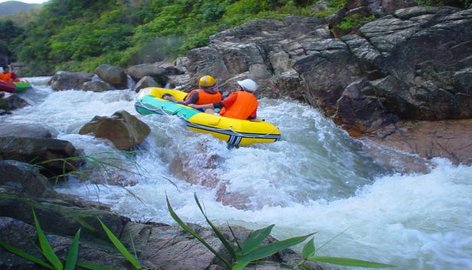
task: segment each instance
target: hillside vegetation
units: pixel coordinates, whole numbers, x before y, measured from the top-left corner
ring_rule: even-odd
[[[282,18],[288,15],[327,16],[344,6],[346,0],[329,0],[317,5],[317,0],[154,0],[104,0],[100,1],[88,0],[50,0],[43,7],[34,21],[18,30],[16,25],[14,33],[8,29],[9,34],[7,44],[0,44],[0,54],[11,54],[12,59],[27,63],[24,75],[48,75],[58,70],[83,71],[93,71],[99,64],[106,63],[122,66],[154,62],[184,54],[189,49],[206,45],[209,41],[208,37],[215,33],[257,18]],[[0,25],[0,33],[4,31],[5,23]]]
[[[147,62],[153,62],[183,54],[189,49],[207,44],[209,35],[257,18],[280,18],[290,15],[314,15],[308,7],[318,1],[304,0],[289,1],[275,0],[198,0],[153,0],[127,1],[105,0],[101,1],[85,0],[50,0],[43,8],[35,21],[26,26],[24,32],[9,47],[18,61],[26,62],[27,68],[24,74],[33,75],[48,75],[60,69],[92,71],[102,62],[122,66]],[[332,13],[344,4],[344,0],[330,0],[328,10]]]

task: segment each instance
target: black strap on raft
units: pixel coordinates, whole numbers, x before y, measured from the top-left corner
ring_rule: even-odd
[[[227,143],[228,143],[227,146],[228,149],[237,148],[239,148],[239,145],[242,139],[242,137],[240,136],[231,135],[228,140]]]

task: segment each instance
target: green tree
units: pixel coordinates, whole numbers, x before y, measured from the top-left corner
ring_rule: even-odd
[[[17,24],[10,20],[0,21],[0,56],[6,56],[9,60],[14,60],[14,53],[15,49],[13,41],[24,32],[24,29],[18,26]],[[7,64],[5,63],[0,63],[1,64]]]

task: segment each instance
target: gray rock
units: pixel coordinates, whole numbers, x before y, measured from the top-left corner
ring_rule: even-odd
[[[51,77],[48,83],[54,91],[69,90],[80,90],[83,88],[83,84],[88,81],[92,81],[93,74],[82,72],[73,72],[59,71]]]
[[[76,170],[79,165],[81,164],[80,153],[70,142],[62,140],[47,138],[29,138],[10,136],[5,137],[0,137],[0,160],[14,160],[31,163],[40,166],[41,170],[41,173],[49,177],[54,176],[59,176],[65,173]]]
[[[30,164],[12,160],[0,160],[0,185],[9,187],[19,193],[25,193],[35,197],[51,197],[56,196],[56,192],[55,192],[45,176],[41,175],[38,168]]]
[[[36,124],[30,123],[31,124],[9,123],[2,123],[2,129],[0,129],[0,137],[12,136],[17,137],[22,137],[45,138],[51,138],[52,136],[51,132],[43,125]]]
[[[168,80],[167,73],[166,69],[157,65],[151,64],[139,64],[141,65],[137,65],[129,67],[128,67],[126,71],[133,79],[133,80],[138,81],[142,79],[143,77],[148,76],[152,77],[153,79],[161,85],[165,85],[166,84]]]
[[[133,91],[138,92],[142,89],[144,88],[151,87],[163,87],[158,83],[153,79],[153,78],[149,76],[144,76],[146,77],[141,78],[136,84],[133,90]]]
[[[101,64],[96,68],[95,72],[103,81],[108,83],[114,86],[119,89],[125,89],[127,86],[127,76],[125,72],[122,68],[106,64]]]
[[[110,117],[95,116],[90,122],[86,124],[80,129],[79,134],[84,134],[93,133],[98,138],[102,138],[110,140],[114,144],[117,149],[123,150],[127,150],[143,141],[150,132],[150,128],[143,122],[138,119],[134,116],[125,111],[118,111]]]
[[[14,94],[11,94],[3,98],[0,98],[0,110],[3,110],[7,112],[21,108],[23,108],[29,105],[25,100],[21,98]]]

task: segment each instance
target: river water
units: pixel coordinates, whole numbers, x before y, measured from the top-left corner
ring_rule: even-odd
[[[113,210],[134,220],[174,223],[167,211],[165,200],[166,193],[177,213],[187,222],[205,224],[193,198],[195,192],[204,206],[211,220],[218,224],[242,225],[254,229],[275,223],[273,234],[280,239],[314,232],[318,255],[349,257],[394,264],[400,269],[472,269],[472,167],[456,166],[443,159],[434,159],[429,172],[405,174],[383,166],[374,158],[368,156],[360,142],[353,140],[315,109],[295,101],[262,99],[258,116],[278,125],[282,133],[282,140],[274,143],[228,150],[225,143],[209,136],[188,131],[176,117],[155,115],[141,116],[134,109],[135,94],[128,90],[112,91],[101,93],[74,91],[53,92],[46,84],[48,78],[29,78],[35,88],[21,95],[32,105],[1,118],[8,122],[39,123],[49,128],[60,139],[68,140],[97,161],[88,166],[93,172],[70,178],[68,182],[58,186],[56,191],[78,195],[83,198],[108,204]],[[86,135],[79,135],[77,130],[95,116],[110,116],[118,110],[126,110],[148,124],[153,130],[142,145],[128,153],[116,151],[109,142]],[[112,167],[102,167],[102,163],[110,163]]]

